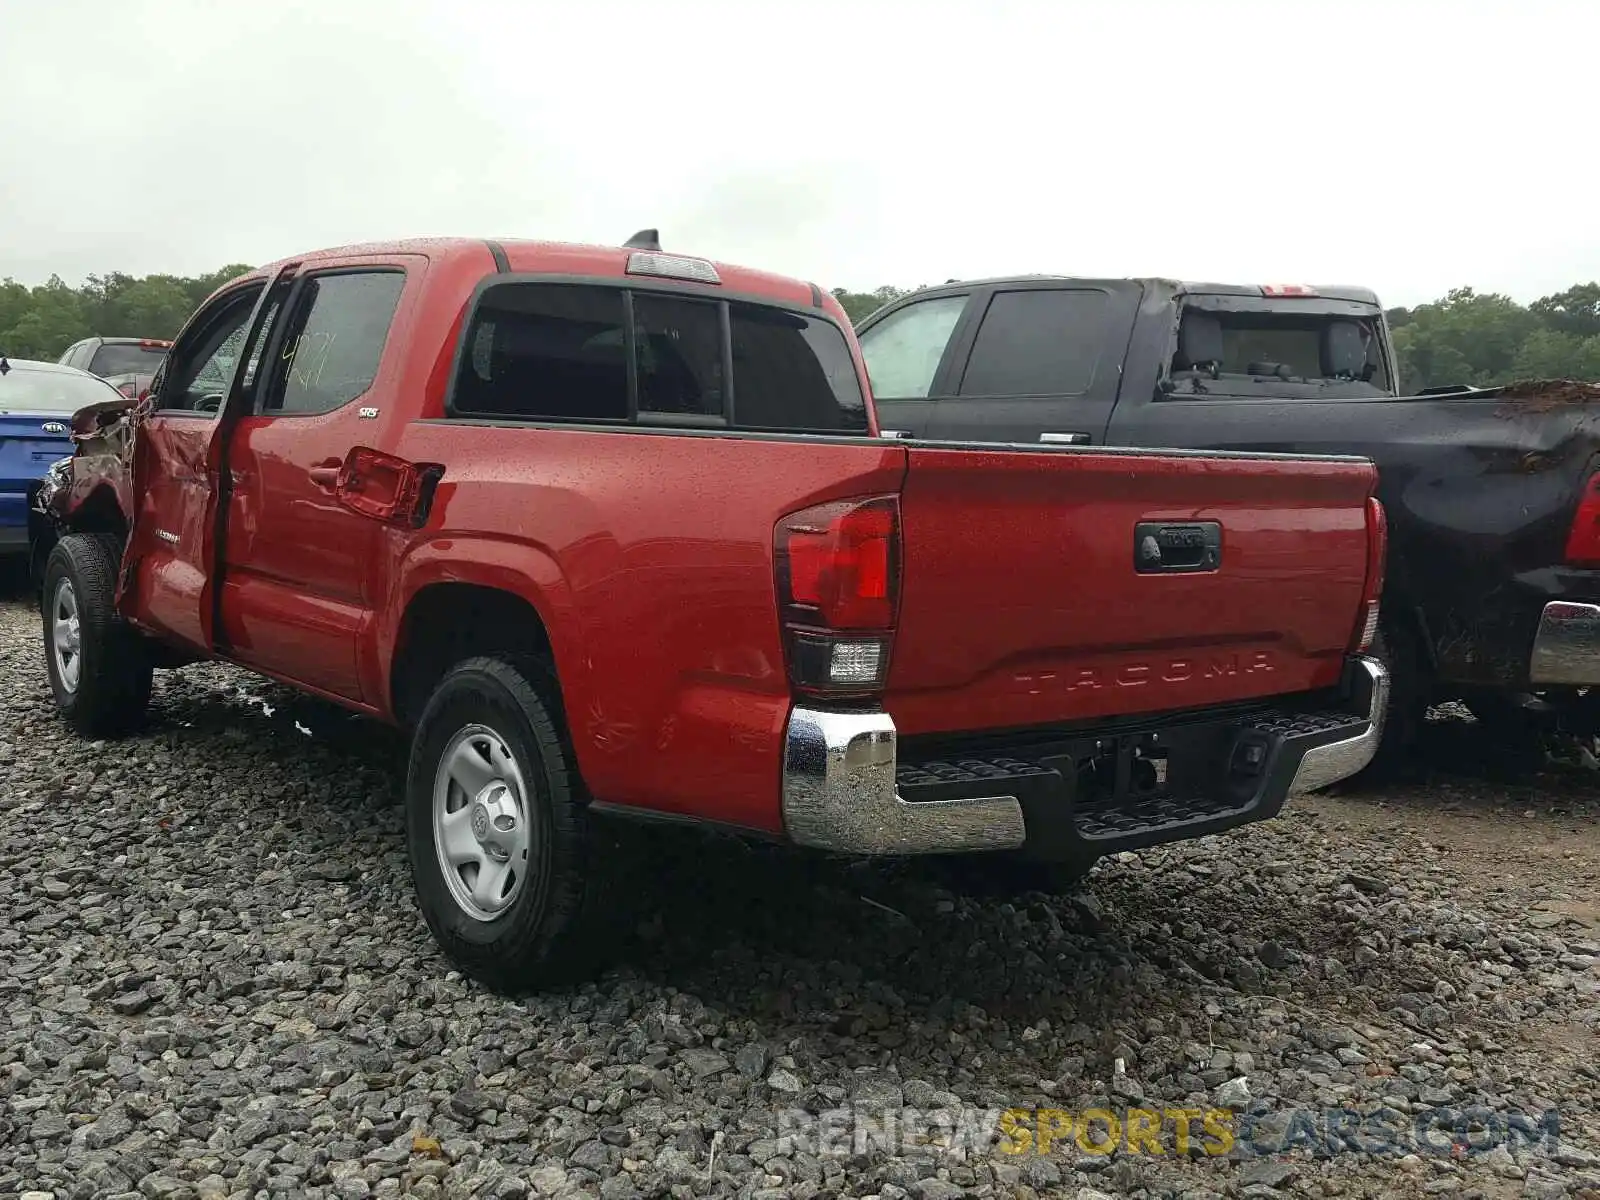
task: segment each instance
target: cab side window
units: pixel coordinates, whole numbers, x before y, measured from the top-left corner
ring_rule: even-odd
[[[980,325],[958,392],[963,397],[1075,396],[1088,392],[1096,380],[1111,298],[1108,292],[1096,289],[1031,289],[996,292]]]
[[[860,343],[874,397],[881,399],[923,399],[928,397],[938,368],[954,330],[968,302],[968,295],[932,298],[912,303],[886,317],[861,336]]]
[[[261,285],[257,284],[243,288],[220,301],[211,315],[187,338],[170,353],[158,383],[154,403],[156,411],[215,415],[220,409],[232,380],[235,366],[242,350]]]

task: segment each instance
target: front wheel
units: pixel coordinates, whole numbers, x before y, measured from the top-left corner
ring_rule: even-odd
[[[479,656],[449,670],[433,692],[416,726],[406,782],[407,836],[417,900],[428,927],[447,956],[464,973],[498,991],[513,993],[567,980],[590,961],[581,934],[595,895],[590,817],[577,795],[574,767],[550,711],[526,675],[508,662]]]
[[[119,736],[135,729],[146,716],[152,688],[152,662],[143,638],[118,617],[114,605],[116,577],[121,555],[120,543],[108,534],[70,534],[56,543],[47,560],[42,581],[41,601],[47,673],[58,709],[78,733],[95,738]]]

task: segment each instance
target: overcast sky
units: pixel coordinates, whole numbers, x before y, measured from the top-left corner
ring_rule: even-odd
[[[1592,3],[1305,0],[925,0],[501,3],[490,0],[49,0],[0,0],[0,274],[31,283],[108,271],[194,273],[362,239],[451,233],[617,243],[642,226],[659,226],[665,246],[859,290],[1017,272],[1172,276],[1226,281],[1365,283],[1391,304],[1422,302],[1462,283],[1527,299],[1600,275],[1593,85],[1600,7]]]

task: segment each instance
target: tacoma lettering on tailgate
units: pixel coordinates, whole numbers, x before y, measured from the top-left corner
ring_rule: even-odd
[[[1058,685],[1068,692],[1109,687],[1137,687],[1152,683],[1180,683],[1197,677],[1214,678],[1270,672],[1276,669],[1271,652],[1263,651],[1243,656],[1236,653],[1209,655],[1203,658],[1191,657],[1175,658],[1153,663],[1129,662],[1111,668],[1087,667],[1064,673],[1049,671],[1017,674],[1014,679],[1032,694]]]

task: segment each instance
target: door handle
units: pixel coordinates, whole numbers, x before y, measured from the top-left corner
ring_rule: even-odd
[[[326,490],[332,490],[336,487],[342,463],[335,461],[331,463],[325,463],[310,467],[308,473],[313,483]]]
[[[1084,444],[1089,443],[1091,439],[1089,434],[1084,432],[1042,432],[1039,436],[1040,442],[1050,444]]]

